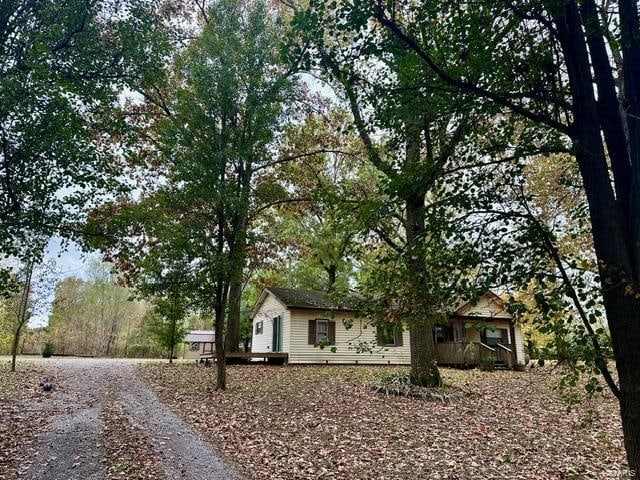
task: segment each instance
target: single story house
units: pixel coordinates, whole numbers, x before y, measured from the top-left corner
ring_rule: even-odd
[[[214,343],[215,335],[213,330],[193,330],[187,332],[184,339],[183,352],[183,359],[199,359],[202,354],[210,354],[215,350]]]
[[[313,363],[410,364],[410,338],[407,330],[389,334],[378,330],[365,318],[358,317],[349,305],[336,305],[324,292],[281,288],[264,288],[250,315],[253,327],[252,352],[287,352],[289,363]],[[511,367],[524,364],[525,356],[522,333],[520,327],[506,310],[504,302],[495,293],[487,292],[473,304],[469,301],[460,301],[449,316],[448,323],[434,328],[434,335],[438,363],[442,365],[479,365],[487,356],[494,356],[496,363]]]

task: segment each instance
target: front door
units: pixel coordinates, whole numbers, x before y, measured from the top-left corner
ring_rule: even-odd
[[[282,348],[282,319],[281,315],[273,318],[272,339],[272,352],[280,352]]]

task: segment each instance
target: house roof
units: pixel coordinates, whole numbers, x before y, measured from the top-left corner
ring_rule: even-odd
[[[213,330],[192,330],[187,332],[184,341],[187,342],[214,342],[215,335]]]
[[[352,310],[353,306],[349,305],[348,302],[342,303],[337,303],[330,299],[328,294],[321,291],[280,288],[267,288],[268,291],[289,308],[303,308],[329,310]]]
[[[335,303],[326,292],[311,290],[293,289],[285,288],[269,287],[264,289],[251,311],[250,318],[253,319],[268,294],[272,295],[286,307],[291,308],[323,310],[342,311],[355,311],[354,302]],[[457,301],[452,313],[455,315],[464,316],[468,316],[468,310],[474,308],[471,304],[471,300],[462,298]],[[489,291],[480,297],[486,296],[500,307],[500,311],[504,312],[502,316],[511,316],[506,313],[506,308],[501,298],[493,292]]]
[[[251,318],[253,318],[264,300],[267,294],[271,294],[279,301],[288,308],[347,311],[353,311],[354,307],[347,302],[337,303],[331,299],[327,293],[322,291],[282,288],[270,287],[264,289],[260,297],[254,306],[251,313]]]

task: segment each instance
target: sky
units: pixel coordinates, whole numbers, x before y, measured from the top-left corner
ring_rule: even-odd
[[[68,277],[76,277],[86,279],[89,263],[101,257],[96,253],[83,253],[75,242],[64,247],[60,238],[54,237],[49,242],[43,264],[54,263],[54,269],[48,270],[38,269],[34,274],[34,289],[39,299],[28,324],[29,328],[35,328],[47,325],[49,315],[54,297],[54,289],[57,282]]]

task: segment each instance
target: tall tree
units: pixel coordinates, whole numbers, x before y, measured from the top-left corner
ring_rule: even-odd
[[[277,132],[281,125],[291,86],[287,71],[280,60],[277,47],[281,34],[281,27],[265,2],[220,0],[203,11],[201,32],[176,58],[167,75],[165,88],[145,92],[147,119],[152,126],[144,132],[150,140],[146,166],[154,166],[155,176],[147,187],[147,193],[137,201],[125,201],[104,208],[101,214],[113,218],[109,226],[120,240],[103,246],[121,267],[142,274],[149,265],[170,261],[186,272],[184,285],[190,286],[189,296],[193,307],[214,315],[218,389],[226,389],[225,349],[237,349],[239,344],[240,298],[244,280],[250,216],[258,174],[270,168]],[[227,327],[227,340],[225,345],[225,323]],[[154,268],[155,275],[162,270]]]
[[[332,4],[312,3],[312,7],[303,14],[298,14],[290,53],[293,62],[304,70],[317,72],[334,85],[349,107],[353,118],[353,124],[372,166],[376,168],[380,177],[378,202],[364,202],[362,209],[367,226],[383,239],[396,254],[402,265],[396,272],[397,276],[405,275],[404,280],[390,282],[396,293],[385,291],[386,302],[376,302],[376,308],[385,306],[396,322],[410,327],[412,379],[418,385],[432,386],[439,385],[441,381],[436,362],[432,328],[439,322],[459,287],[456,283],[462,275],[451,275],[451,270],[460,271],[468,260],[460,243],[455,257],[445,239],[455,236],[455,229],[446,221],[455,205],[451,200],[461,203],[465,200],[458,192],[447,192],[443,185],[445,171],[456,155],[469,153],[462,151],[462,140],[472,137],[470,128],[480,120],[467,106],[465,96],[448,93],[436,76],[427,74],[418,57],[390,35],[379,35],[375,32],[356,32],[343,28],[332,12]],[[401,231],[400,236],[388,228],[390,224]],[[438,270],[447,264],[451,264],[449,271]],[[396,202],[402,206],[395,209]]]
[[[311,97],[308,103],[313,107],[300,122],[287,126],[283,140],[284,160],[274,172],[271,180],[274,192],[279,191],[272,201],[273,208],[266,209],[262,214],[281,254],[270,259],[272,270],[264,269],[260,272],[263,281],[285,285],[289,287],[327,291],[343,291],[348,289],[355,276],[357,261],[362,245],[359,236],[359,227],[352,214],[358,198],[367,197],[375,191],[375,173],[366,160],[361,143],[356,135],[347,133],[351,118],[346,111],[321,98]]]
[[[183,339],[186,333],[184,322],[186,311],[186,302],[178,296],[178,292],[174,290],[168,298],[155,298],[155,308],[148,314],[149,330],[162,347],[166,349],[169,363],[173,363],[176,347]]]

